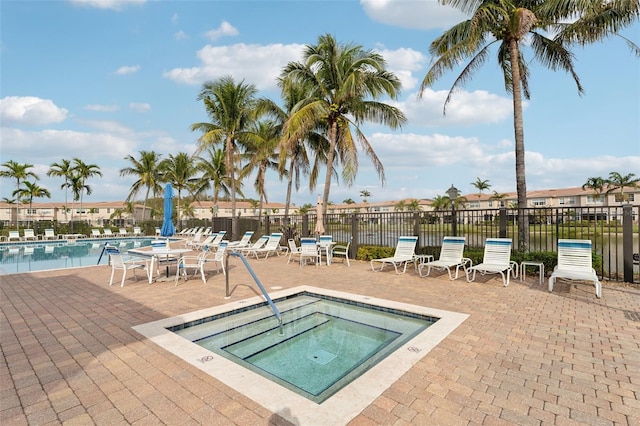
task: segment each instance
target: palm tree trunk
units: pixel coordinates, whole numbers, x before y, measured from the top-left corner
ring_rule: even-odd
[[[147,189],[143,206],[142,222],[143,221],[145,220],[147,205],[148,200],[150,191],[150,187],[147,187]]]
[[[293,171],[294,163],[295,159],[292,157],[290,164],[288,180],[287,185],[287,191],[285,205],[285,211],[284,213],[285,223],[288,224],[287,221],[289,213],[289,209],[291,200],[292,187],[293,179]]]
[[[518,44],[516,39],[512,39],[509,43],[510,58],[512,73],[512,83],[514,118],[515,146],[516,179],[516,183],[518,206],[518,251],[525,251],[529,245],[528,216],[526,211],[527,205],[526,175],[525,170],[525,159],[524,136],[523,122],[522,99],[521,76],[519,66],[519,53]]]
[[[226,141],[225,165],[230,178],[231,184],[231,213],[232,217],[235,217],[236,209],[236,185],[234,169],[233,152],[233,141],[231,136],[227,136]]]
[[[326,216],[326,211],[329,199],[330,187],[332,175],[334,156],[335,158],[335,149],[337,141],[337,122],[333,121],[330,128],[329,135],[329,139],[330,143],[329,150],[327,158],[327,169],[323,194],[323,203],[322,210],[323,216]]]

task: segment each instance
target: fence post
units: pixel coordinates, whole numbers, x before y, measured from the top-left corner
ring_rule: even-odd
[[[419,236],[418,237],[418,242],[416,248],[421,247],[422,245],[420,239],[420,216],[418,212],[417,211],[413,213],[413,235]]]
[[[504,207],[500,207],[499,210],[499,238],[506,238],[507,236],[507,215],[506,208]]]
[[[623,207],[623,219],[622,223],[623,239],[623,272],[624,282],[633,283],[633,242],[632,209],[631,204],[625,204]]]
[[[263,217],[265,224],[264,222],[265,235],[269,235],[271,234],[270,227],[270,218],[268,214],[265,214]]]
[[[308,214],[305,213],[302,217],[302,231],[301,236],[302,236],[306,237],[310,235],[309,232],[309,219]]]
[[[351,218],[351,232],[352,240],[349,251],[350,251],[349,256],[351,259],[355,259],[358,251],[359,242],[358,239],[358,221],[357,214],[352,213]]]

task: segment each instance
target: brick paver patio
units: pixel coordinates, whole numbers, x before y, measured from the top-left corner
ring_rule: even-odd
[[[469,318],[354,419],[345,419],[344,424],[361,425],[443,424],[530,425],[547,424],[640,425],[640,288],[604,285],[602,299],[596,299],[592,286],[559,282],[552,294],[531,274],[525,283],[515,280],[505,289],[497,276],[479,277],[475,282],[449,281],[446,273],[420,279],[412,270],[397,276],[393,270],[373,273],[366,262],[302,268],[279,257],[250,262],[265,286],[288,288],[304,284],[469,314]],[[273,413],[140,336],[131,326],[228,302],[223,277],[211,272],[206,286],[198,278],[181,283],[176,289],[171,281],[149,284],[144,280],[127,279],[124,288],[108,286],[110,270],[106,266],[1,276],[1,304],[0,425],[92,424],[231,424],[246,425],[289,424],[277,413]],[[256,295],[258,290],[238,260],[231,259],[232,301]]]

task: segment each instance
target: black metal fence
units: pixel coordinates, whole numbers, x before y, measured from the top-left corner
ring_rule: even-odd
[[[400,235],[415,235],[419,237],[417,252],[421,253],[440,246],[444,236],[453,235],[465,236],[469,248],[483,248],[486,238],[512,238],[516,250],[518,246],[518,209],[496,209],[419,212],[400,212],[329,214],[324,217],[325,234],[331,234],[336,242],[347,242],[352,237],[351,256],[355,256],[360,246],[379,246],[394,247]],[[602,259],[597,272],[603,278],[614,281],[639,282],[638,265],[634,261],[633,253],[640,253],[640,230],[638,223],[640,216],[640,206],[625,205],[608,207],[580,207],[534,208],[526,209],[524,217],[528,218],[529,243],[526,252],[557,252],[557,239],[566,238],[592,240],[594,253]],[[297,238],[314,234],[317,216],[315,212],[305,215],[290,215],[285,222],[284,216],[266,215],[257,223],[257,218],[240,218],[254,228],[240,227],[233,235],[240,235],[245,230],[250,229],[259,234],[281,231],[285,233],[285,238]],[[227,218],[229,230],[233,232],[232,220]]]

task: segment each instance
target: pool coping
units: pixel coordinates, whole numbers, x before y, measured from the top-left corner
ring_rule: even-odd
[[[376,365],[321,404],[313,402],[271,381],[168,330],[168,327],[264,302],[264,297],[257,296],[131,327],[151,341],[263,406],[295,424],[310,424],[323,425],[344,424],[354,418],[468,318],[468,314],[442,310],[383,299],[303,285],[269,294],[273,299],[289,296],[304,291],[402,310],[439,318],[437,322],[400,347]]]

